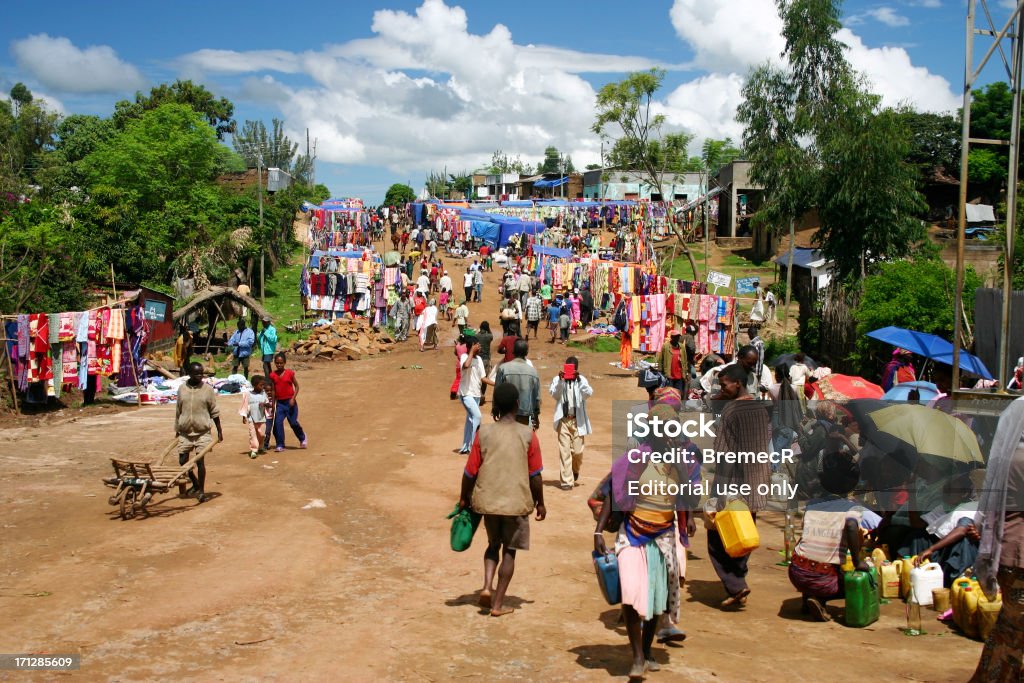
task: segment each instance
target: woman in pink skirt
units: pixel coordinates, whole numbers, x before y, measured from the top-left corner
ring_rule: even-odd
[[[661,669],[651,653],[660,615],[666,615],[670,625],[678,624],[679,614],[681,579],[685,570],[679,558],[696,528],[690,510],[696,505],[700,495],[688,495],[686,484],[693,485],[701,480],[698,451],[691,442],[652,436],[612,464],[609,492],[602,509],[594,536],[594,550],[602,555],[608,553],[603,533],[614,509],[622,514],[614,549],[617,558],[622,597],[622,609],[633,654],[633,661],[629,676],[631,681],[642,680],[646,672]],[[686,462],[667,464],[655,462],[647,456],[655,452],[666,452],[687,453]],[[678,412],[668,405],[658,403],[650,412],[651,417],[658,417],[665,421],[678,421]],[[680,495],[660,494],[656,489],[663,485],[675,486]],[[629,496],[629,490],[643,490],[649,486],[655,491],[652,495]]]

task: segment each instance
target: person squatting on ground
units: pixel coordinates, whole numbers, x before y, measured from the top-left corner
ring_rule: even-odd
[[[554,417],[554,427],[558,438],[560,467],[560,485],[563,490],[570,490],[578,483],[584,448],[584,437],[593,431],[586,410],[586,401],[593,394],[593,390],[586,378],[578,372],[579,361],[574,355],[566,359],[563,368],[550,384],[549,391],[555,402]]]
[[[820,477],[821,486],[828,493],[825,497],[809,501],[804,515],[801,539],[794,550],[788,572],[791,583],[802,595],[802,611],[820,621],[829,621],[830,617],[824,606],[829,600],[844,599],[844,582],[841,567],[848,549],[858,571],[868,571],[862,552],[863,535],[876,528],[881,521],[880,516],[847,498],[860,480],[860,469],[850,456],[842,453],[833,452],[824,455]]]
[[[223,442],[223,435],[216,398],[216,392],[213,387],[203,382],[204,369],[198,362],[192,362],[188,368],[189,379],[179,388],[176,406],[175,433],[178,443],[179,465],[185,465],[195,453],[200,453],[212,443],[211,428],[215,425],[217,432],[217,443]],[[187,472],[192,485],[186,495],[194,495],[201,504],[206,499],[204,490],[206,471],[204,459],[200,459],[193,470]]]
[[[502,616],[515,611],[503,603],[515,569],[516,551],[529,549],[529,515],[536,510],[536,521],[543,521],[546,516],[543,494],[542,472],[543,468],[539,442],[535,431],[515,420],[520,397],[514,385],[506,383],[496,386],[492,404],[492,423],[481,426],[475,437],[463,474],[459,504],[460,510],[469,507],[478,514],[482,514],[487,536],[487,546],[484,556],[484,581],[479,596],[479,605],[490,610],[490,616]]]

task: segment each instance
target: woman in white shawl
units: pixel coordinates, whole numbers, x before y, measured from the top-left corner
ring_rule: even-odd
[[[971,683],[994,682],[1018,683],[1023,680],[1022,661],[1024,654],[1024,446],[1021,441],[1024,430],[1024,397],[1014,400],[1001,415],[990,453],[976,521],[981,533],[979,552],[975,565],[977,578],[988,599],[994,599],[998,589],[1002,591],[1003,607],[985,646]]]

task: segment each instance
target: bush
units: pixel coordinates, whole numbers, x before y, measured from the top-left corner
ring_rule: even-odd
[[[772,337],[766,340],[765,349],[765,358],[766,362],[780,355],[785,354],[796,353],[801,350],[801,346],[797,336],[793,335]]]

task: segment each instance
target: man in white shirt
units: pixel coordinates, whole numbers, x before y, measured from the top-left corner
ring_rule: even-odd
[[[584,447],[584,437],[592,431],[590,422],[586,412],[586,401],[594,392],[588,381],[578,371],[578,359],[573,356],[566,359],[565,367],[551,382],[549,392],[555,399],[554,426],[557,434],[559,448],[561,489],[570,491],[578,482]],[[566,369],[572,365],[572,375],[566,375]]]
[[[417,280],[417,290],[425,294],[429,292],[430,283],[429,278],[427,271],[421,271],[421,274]]]
[[[761,386],[766,389],[773,384],[771,373],[766,366],[762,366],[760,375],[756,372],[758,360],[757,350],[752,346],[744,346],[737,353],[736,357],[732,362],[716,366],[707,371],[701,378],[700,383],[704,390],[710,394],[717,395],[720,388],[718,377],[719,373],[729,366],[739,364],[747,371],[748,377],[747,388],[748,394],[755,398],[762,398]]]
[[[517,282],[517,286],[519,293],[519,301],[521,308],[525,307],[525,303],[532,288],[532,279],[528,272],[523,271],[520,275]]]
[[[472,296],[474,284],[474,272],[469,268],[464,275],[464,297],[466,301],[472,301]]]
[[[451,277],[449,275],[447,270],[444,270],[439,282],[439,286],[441,291],[448,291],[450,294],[453,290],[453,285]]]
[[[458,394],[467,415],[464,430],[463,444],[457,452],[463,454],[468,454],[472,445],[476,431],[481,423],[480,401],[482,393],[482,384],[486,373],[484,364],[479,356],[480,346],[479,340],[472,336],[467,339],[467,352],[461,355],[460,360],[461,373]]]
[[[417,320],[417,328],[419,339],[420,351],[425,351],[428,346],[433,349],[438,348],[438,342],[436,329],[437,325],[438,309],[435,302],[432,298]]]
[[[483,275],[483,271],[482,267],[478,267],[474,272],[474,299],[477,303],[482,301]]]

